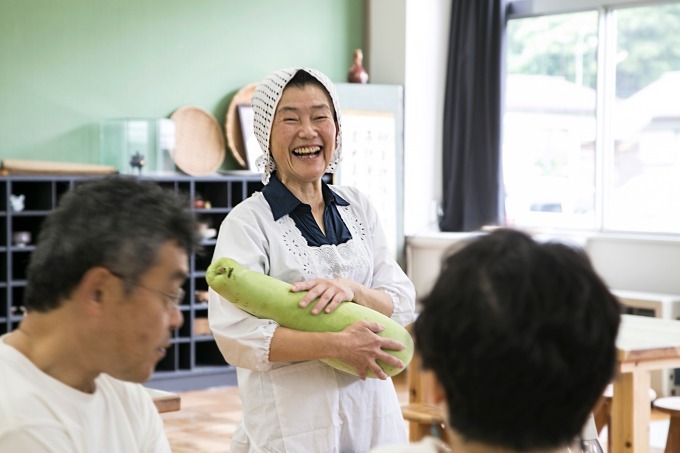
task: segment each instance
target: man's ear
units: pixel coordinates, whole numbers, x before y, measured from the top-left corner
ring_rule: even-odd
[[[71,297],[93,308],[99,306],[107,293],[107,289],[113,284],[116,277],[111,274],[106,268],[100,267],[94,267],[86,271],[78,284],[74,289]]]

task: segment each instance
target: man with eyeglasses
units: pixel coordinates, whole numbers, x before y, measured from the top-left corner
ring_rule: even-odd
[[[115,176],[84,183],[64,195],[58,207],[46,217],[28,267],[24,303],[27,313],[18,328],[0,338],[0,451],[137,452],[161,452],[170,450],[161,419],[150,398],[140,384],[148,379],[170,345],[171,332],[182,325],[183,317],[178,307],[184,296],[182,288],[188,273],[188,256],[192,247],[198,247],[195,225],[188,202],[178,195],[153,183],[128,177]]]

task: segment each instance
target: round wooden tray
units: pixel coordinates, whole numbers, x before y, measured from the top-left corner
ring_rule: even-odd
[[[220,167],[225,157],[225,142],[219,123],[211,113],[199,107],[191,106],[186,106],[178,109],[170,117],[175,122],[176,130],[176,145],[173,154],[173,160],[179,169],[192,176],[204,176],[216,172]]]
[[[242,88],[235,94],[230,103],[225,118],[225,130],[227,145],[233,156],[242,167],[248,168],[246,153],[237,108],[238,104],[250,104],[253,93],[258,83],[251,83]]]

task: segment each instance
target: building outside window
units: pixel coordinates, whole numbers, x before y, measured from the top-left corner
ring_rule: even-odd
[[[608,8],[586,0],[575,2],[584,7],[578,11],[560,11],[560,4],[573,9],[574,2],[533,2],[553,5],[545,10],[522,9],[523,1],[514,2],[507,28],[503,160],[507,220],[509,224],[521,226],[560,227],[606,231],[680,234],[680,32],[680,2],[654,3],[650,2],[610,1]]]

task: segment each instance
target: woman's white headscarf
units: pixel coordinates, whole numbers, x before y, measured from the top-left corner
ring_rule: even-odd
[[[275,171],[276,166],[269,147],[271,131],[276,109],[285,87],[298,71],[305,71],[319,81],[325,88],[329,94],[333,104],[334,113],[337,120],[337,138],[336,147],[326,171],[330,173],[334,173],[341,158],[341,121],[337,95],[334,84],[324,74],[317,70],[309,68],[290,68],[277,71],[266,77],[256,88],[251,99],[254,115],[254,133],[263,152],[256,162],[258,169],[263,171],[262,182],[266,185],[269,181],[271,173]]]

